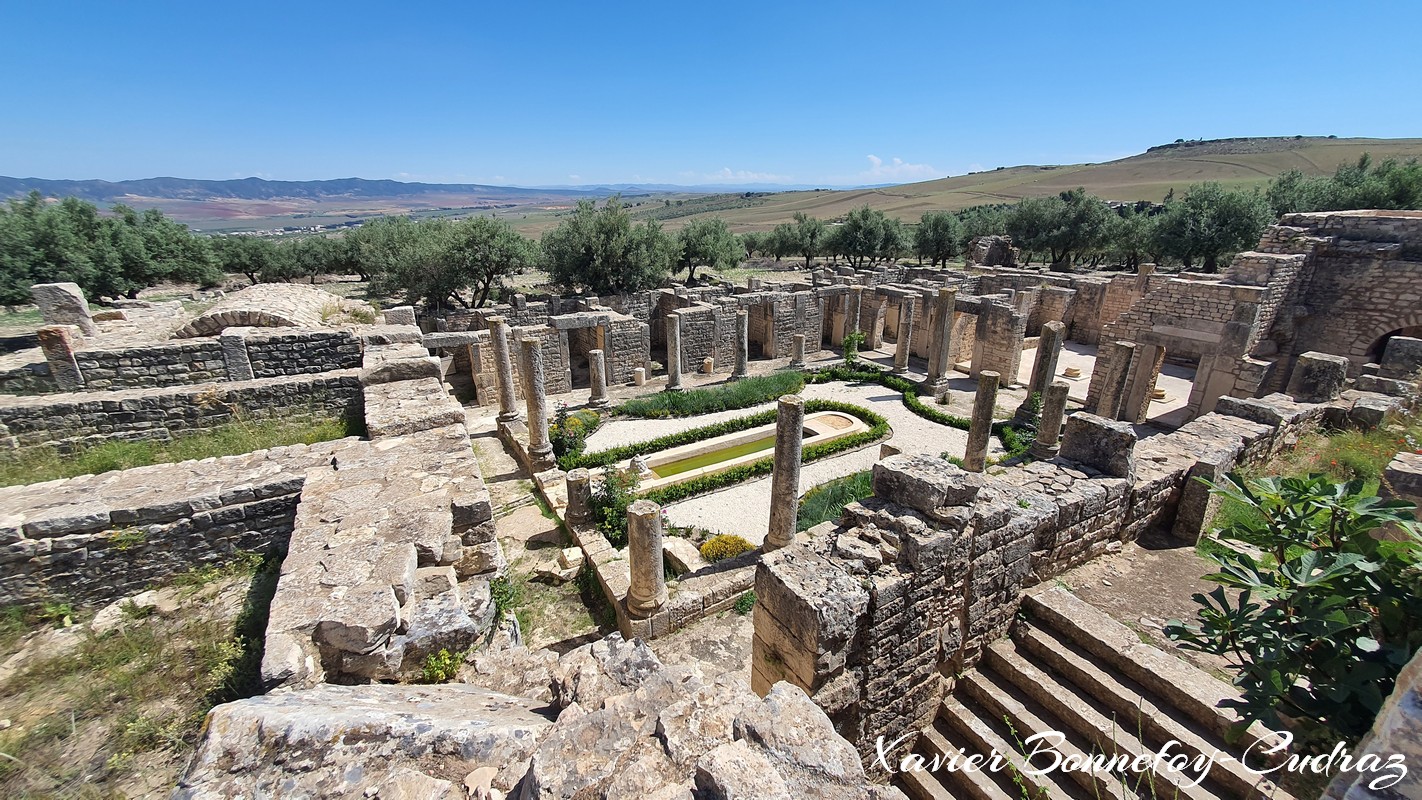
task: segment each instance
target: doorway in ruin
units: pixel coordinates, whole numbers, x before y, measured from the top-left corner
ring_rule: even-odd
[[[592,349],[603,349],[605,354],[606,326],[600,325],[571,328],[564,331],[564,346],[568,356],[569,385],[575,389],[591,388],[591,383],[588,352]]]
[[[1399,337],[1422,338],[1422,326],[1407,326],[1395,329],[1377,338],[1367,350],[1365,356],[1365,363],[1380,363],[1387,345],[1392,338]]]
[[[748,345],[747,349],[748,359],[753,360],[772,358],[776,356],[774,305],[768,302],[748,307]]]

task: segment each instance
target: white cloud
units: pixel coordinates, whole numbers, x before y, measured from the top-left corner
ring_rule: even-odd
[[[570,181],[581,181],[581,176],[576,174],[571,174],[567,176]]]
[[[888,180],[902,181],[923,180],[943,176],[943,172],[928,164],[918,164],[908,163],[897,157],[893,158],[887,163],[878,156],[871,154],[867,156],[871,168],[858,174],[861,179],[877,181]]]
[[[764,172],[757,172],[743,169],[733,170],[728,167],[724,167],[716,173],[702,174],[702,180],[719,183],[743,183],[747,182],[760,183],[790,183],[794,181],[793,176]]]

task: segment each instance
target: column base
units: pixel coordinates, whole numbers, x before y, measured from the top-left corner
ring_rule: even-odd
[[[557,463],[553,451],[552,446],[548,445],[545,449],[530,449],[528,453],[532,472],[537,473],[543,472],[556,467]]]
[[[671,392],[679,392],[684,391],[684,387],[680,384],[676,385],[670,385],[665,387],[664,391]]]
[[[1059,453],[1060,445],[1043,446],[1034,441],[1028,448],[1028,454],[1034,458],[1040,460],[1049,460],[1056,457]]]
[[[609,399],[605,398],[590,399],[587,405],[593,408],[602,408],[607,407],[610,403]]]
[[[733,381],[737,381],[745,379],[749,377],[748,371],[746,372],[735,372],[730,376],[729,380]]]
[[[797,361],[793,360],[787,365],[791,368],[797,369],[801,369],[805,367],[807,362],[803,360]]]
[[[908,373],[908,369],[907,365],[899,366],[901,365],[894,365],[891,371],[892,374],[900,375]]]
[[[634,601],[630,595],[626,599],[625,605],[629,617],[636,619],[647,619],[653,616],[662,609],[668,599],[664,596],[659,600],[655,599],[642,602]]]
[[[501,413],[496,416],[496,422],[509,423],[522,420],[522,416],[516,412],[505,414]]]

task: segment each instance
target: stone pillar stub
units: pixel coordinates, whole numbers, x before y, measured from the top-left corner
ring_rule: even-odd
[[[519,419],[519,411],[517,405],[511,353],[508,337],[509,331],[506,319],[501,316],[492,316],[487,320],[495,362],[496,384],[500,409],[497,420],[507,422]]]
[[[805,412],[803,399],[797,395],[784,395],[778,400],[776,436],[771,487],[771,502],[769,526],[763,547],[766,552],[790,545],[794,542],[798,511],[798,493]]]
[[[806,339],[805,334],[801,334],[797,333],[792,335],[792,347],[791,358],[789,366],[793,368],[801,368],[805,366],[805,345]]]
[[[218,338],[229,381],[253,380],[254,374],[246,344],[246,338],[252,331],[252,327],[230,327],[223,330]]]
[[[676,314],[668,314],[666,318],[666,351],[668,378],[667,391],[682,391],[682,381],[680,316]]]
[[[78,327],[83,336],[96,336],[100,332],[94,321],[87,300],[77,283],[67,282],[32,285],[30,290],[32,298],[38,307],[42,318],[46,325],[52,326],[63,325],[73,325]]]
[[[990,439],[997,394],[1001,375],[991,370],[983,370],[979,374],[967,444],[963,460],[963,469],[973,472],[982,472],[986,465],[987,452]]]
[[[1049,459],[1057,455],[1059,448],[1059,439],[1069,392],[1069,385],[1063,381],[1053,381],[1046,388],[1042,395],[1041,413],[1036,437],[1029,449],[1031,456],[1040,459]]]
[[[81,389],[84,385],[84,378],[75,358],[74,352],[73,339],[79,332],[75,326],[61,325],[53,325],[40,328],[37,332],[38,341],[56,384],[61,390],[70,391]]]
[[[892,372],[896,374],[902,374],[907,373],[914,327],[915,300],[911,297],[904,300],[901,307],[896,346]]]
[[[602,349],[593,349],[588,351],[590,383],[591,387],[589,405],[593,407],[605,407],[609,404],[606,377],[605,355]]]
[[[567,496],[567,504],[565,512],[565,521],[571,525],[578,525],[587,522],[590,514],[591,493],[590,472],[585,468],[576,468],[569,471],[566,476]]]
[[[552,468],[555,464],[549,432],[542,347],[542,340],[530,337],[520,340],[523,365],[523,385],[527,408],[527,425],[529,433],[529,456],[532,470],[536,473]]]
[[[736,349],[734,370],[731,377],[732,380],[739,380],[748,377],[748,349],[749,313],[744,309],[736,311],[735,345]]]
[[[630,572],[630,585],[626,600],[629,615],[640,620],[650,617],[662,607],[668,599],[663,562],[663,535],[660,505],[644,499],[633,502],[628,509],[628,556]]]
[[[1134,342],[1118,341],[1109,345],[1109,355],[1103,369],[1099,356],[1097,364],[1101,375],[1100,391],[1095,404],[1095,414],[1107,419],[1116,419],[1123,404],[1131,364],[1134,358],[1136,346]]]

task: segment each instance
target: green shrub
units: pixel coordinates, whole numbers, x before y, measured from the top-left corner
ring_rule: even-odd
[[[1194,622],[1169,621],[1164,632],[1183,647],[1231,660],[1243,698],[1227,702],[1246,718],[1278,727],[1286,715],[1314,735],[1327,732],[1353,742],[1368,730],[1386,697],[1392,692],[1400,670],[1422,643],[1422,598],[1417,577],[1421,563],[1413,504],[1368,496],[1362,479],[1336,484],[1324,473],[1301,478],[1248,479],[1233,472],[1223,484],[1209,484],[1212,491],[1258,512],[1222,530],[1219,537],[1256,546],[1267,556],[1258,560],[1244,552],[1206,552],[1221,568],[1205,578],[1219,585],[1209,593],[1192,596],[1199,607]],[[1402,528],[1401,541],[1375,535],[1384,525]]]
[[[843,359],[845,364],[852,367],[859,361],[859,350],[866,338],[863,332],[856,330],[844,336],[841,343]]]
[[[821,523],[838,519],[847,505],[873,495],[872,470],[865,470],[826,482],[810,489],[801,500],[797,520],[797,531],[804,531]]]
[[[595,411],[585,409],[570,413],[566,404],[559,401],[553,423],[550,427],[549,437],[556,457],[561,458],[567,456],[576,457],[582,454],[585,448],[586,438],[600,426],[601,418]]]
[[[712,537],[700,546],[700,553],[703,559],[710,563],[714,563],[741,555],[741,554],[755,550],[755,546],[742,537],[730,534],[719,534]]]
[[[465,655],[463,651],[453,652],[447,649],[442,649],[437,652],[429,654],[423,662],[421,681],[428,684],[446,683],[454,679],[463,663]]]
[[[644,418],[686,417],[751,407],[774,400],[783,395],[797,393],[804,387],[804,374],[797,371],[782,371],[763,376],[753,377],[712,387],[676,392],[665,392],[626,401],[616,410],[623,415]]]
[[[677,432],[645,441],[559,459],[559,467],[565,471],[579,467],[590,468],[606,466],[626,460],[636,455],[656,452],[667,449],[749,429],[774,422],[776,417],[776,410],[768,410],[740,418]]]
[[[502,619],[507,612],[517,607],[523,600],[522,588],[506,577],[496,577],[490,583],[491,597],[494,603],[497,619]]]
[[[756,602],[756,594],[752,591],[748,591],[737,598],[733,606],[733,610],[738,614],[743,616],[751,612]]]
[[[636,490],[641,480],[634,470],[618,470],[608,469],[598,489],[592,493],[590,504],[593,518],[597,528],[614,548],[621,548],[627,544],[627,509],[637,498]]]

